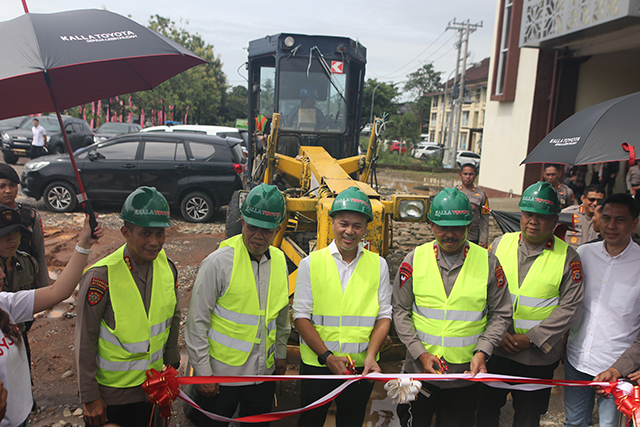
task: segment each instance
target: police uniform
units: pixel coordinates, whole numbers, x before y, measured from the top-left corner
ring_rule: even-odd
[[[259,260],[248,252],[242,240],[242,235],[238,235],[225,241],[202,262],[194,286],[186,326],[185,337],[190,362],[196,376],[227,375],[272,375],[275,369],[274,358],[286,359],[287,343],[291,331],[288,306],[288,277],[285,258],[279,249],[270,247]],[[220,384],[218,396],[210,397],[198,396],[199,404],[207,410],[223,416],[232,417],[240,403],[240,416],[253,415],[271,411],[275,382],[251,382]],[[200,416],[200,425],[228,425]],[[252,318],[251,322],[241,322],[238,320]],[[244,278],[235,275],[245,272]],[[248,323],[253,325],[242,332]],[[252,425],[269,425],[265,423]]]
[[[506,274],[514,306],[514,320],[509,327],[509,334],[524,333],[531,342],[531,346],[514,354],[507,353],[497,348],[487,366],[490,373],[551,379],[561,356],[563,336],[578,318],[584,297],[581,261],[575,250],[554,235],[536,248],[526,243],[519,232],[506,234],[493,242],[489,251],[498,256]],[[499,425],[500,408],[504,405],[508,394],[512,393],[515,412],[514,426],[538,426],[540,415],[547,411],[550,389],[534,391],[513,391],[484,386],[478,407],[478,427]]]
[[[457,188],[466,195],[472,205],[473,213],[473,220],[467,236],[468,241],[478,244],[479,243],[488,243],[489,216],[490,212],[488,199],[484,191],[479,188],[474,186],[472,189],[468,189],[462,185]]]
[[[123,326],[116,323],[122,311],[134,311],[125,306],[116,313],[114,309],[114,284],[109,283],[109,266],[96,266],[86,271],[80,280],[75,338],[76,359],[78,370],[78,382],[80,399],[83,404],[102,399],[107,406],[107,416],[109,421],[118,423],[114,417],[123,417],[133,425],[147,425],[151,411],[152,405],[146,402],[146,396],[140,386],[144,380],[144,375],[137,374],[135,379],[108,378],[112,375],[104,365],[109,366],[109,355],[104,354],[102,349],[98,350],[105,340],[110,340],[104,346],[110,345],[112,340],[105,333]],[[151,301],[158,301],[159,295],[164,295],[167,300],[173,295],[174,306],[169,321],[169,329],[159,366],[179,364],[180,358],[178,340],[180,321],[180,311],[178,306],[177,271],[173,263],[161,251],[155,261],[139,266],[133,259],[127,245],[106,258],[119,254],[120,260],[116,260],[129,271],[137,290],[126,287],[126,295],[133,295],[132,301],[136,300],[135,295],[139,295],[145,310],[145,314],[152,320],[154,309]],[[124,328],[130,331],[139,331],[141,324],[137,324]],[[153,349],[153,335],[150,344],[147,351]],[[120,296],[117,303],[120,307],[124,305]],[[152,365],[153,355],[146,365]],[[154,274],[154,269],[160,269],[161,273]],[[126,382],[138,384],[122,386]],[[160,276],[167,273],[169,277]],[[112,387],[109,383],[117,384]],[[123,288],[118,287],[121,293]]]
[[[497,258],[486,250],[472,243],[466,243],[462,251],[450,265],[435,241],[417,248],[406,256],[394,280],[392,302],[394,323],[398,336],[407,348],[403,371],[409,373],[420,373],[424,371],[418,356],[428,351],[425,343],[419,336],[414,308],[419,308],[416,303],[427,290],[447,300],[458,299],[460,284],[464,283],[465,292],[478,301],[477,307],[470,310],[463,305],[462,311],[484,311],[480,307],[483,303],[486,309],[485,324],[474,332],[480,332],[472,344],[466,347],[465,354],[461,354],[460,349],[452,345],[449,349],[456,353],[453,357],[445,358],[450,373],[462,373],[470,368],[471,353],[482,351],[489,358],[501,341],[510,322],[512,310],[505,276]],[[402,425],[431,425],[432,415],[436,413],[436,427],[473,425],[476,411],[462,408],[475,408],[478,387],[471,382],[459,380],[451,382],[422,383],[424,391],[418,394],[418,399],[409,405],[399,405],[398,411]],[[439,288],[438,279],[426,279],[429,274],[439,275],[444,289]],[[416,251],[424,251],[420,258],[429,260],[427,266],[420,260],[416,261]],[[468,257],[472,251],[473,262],[469,264]],[[428,320],[430,316],[424,316],[421,321]],[[473,266],[464,268],[465,264]]]
[[[561,209],[563,209],[574,204],[575,200],[575,196],[572,189],[563,183],[557,184],[556,191],[557,191]]]
[[[334,240],[329,246],[313,253],[301,261],[297,275],[293,306],[293,318],[310,320],[327,348],[337,356],[350,355],[358,372],[362,373],[371,335],[376,321],[383,319],[391,319],[391,294],[387,262],[377,254],[358,246],[354,260],[349,263],[343,260]],[[373,384],[365,380],[351,385],[337,397],[336,425],[341,426],[362,425]],[[327,394],[340,385],[343,381],[329,380],[303,380],[300,393],[302,406],[306,406]],[[300,371],[301,375],[332,375],[331,369],[319,363],[317,355],[300,336],[300,349],[302,361]],[[330,403],[301,414],[298,426],[323,426]],[[358,326],[345,326],[347,317],[355,319]]]
[[[575,205],[562,209],[562,213],[568,213],[572,214],[572,226],[575,231],[568,230],[565,237],[565,241],[575,249],[576,249],[583,244],[592,241],[598,237],[598,233],[593,229],[592,222],[593,217],[586,214],[584,207],[584,205]]]

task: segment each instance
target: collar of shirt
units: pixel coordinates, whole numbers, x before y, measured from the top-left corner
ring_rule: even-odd
[[[442,255],[441,257],[441,252],[437,241],[434,241],[434,253],[439,267],[444,268],[447,270],[452,270],[456,268],[461,266],[464,262],[468,253],[470,247],[468,241],[466,242],[462,251],[462,256],[458,256],[458,258],[454,264],[450,267]]]
[[[606,244],[605,240],[602,241],[600,250],[604,260],[611,259],[625,259],[626,256],[627,258],[633,249],[632,246],[633,240],[629,237],[629,242],[625,248],[621,253],[616,256],[611,256],[608,252],[606,248]]]
[[[249,254],[251,261],[254,261],[259,264],[262,262],[266,262],[266,261],[270,260],[270,252],[269,248],[263,255],[265,256],[259,259],[254,255],[250,253]]]
[[[132,276],[137,277],[145,283],[146,283],[147,279],[151,273],[152,269],[152,264],[153,263],[149,262],[146,269],[141,269],[139,265],[135,262],[127,245],[126,245],[123,252],[123,257],[125,262],[129,268]]]
[[[555,245],[554,235],[552,234],[547,241],[541,244],[536,247],[532,248],[532,246],[527,244],[523,238],[520,232],[519,239],[519,246],[520,250],[523,254],[528,257],[540,255],[544,250],[553,250]]]
[[[329,248],[331,255],[335,258],[337,258],[344,262],[344,261],[337,245],[334,239],[329,246]],[[347,265],[350,265],[356,263],[362,255],[363,254],[363,250],[360,244],[358,244],[357,248],[357,252],[356,256],[352,262]]]

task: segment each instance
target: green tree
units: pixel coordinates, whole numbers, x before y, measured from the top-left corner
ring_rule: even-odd
[[[398,106],[396,102],[395,102],[399,95],[399,91],[395,83],[390,83],[380,82],[375,79],[368,79],[365,84],[363,92],[363,113],[362,123],[368,123],[371,115],[371,102],[373,92],[375,88],[375,94],[373,106],[374,117],[381,117],[385,113],[391,115],[397,113]]]
[[[403,142],[407,148],[407,154],[410,154],[413,145],[419,143],[419,134],[417,126],[417,118],[412,112],[407,112],[401,115],[396,115],[392,116],[386,126],[384,137],[390,140],[394,139]]]
[[[166,81],[152,91],[137,92],[131,96],[138,110],[143,108],[148,117],[152,110],[165,112],[165,117],[169,117],[169,107],[173,105],[173,116],[180,121],[188,109],[188,121],[192,123],[209,124],[217,124],[224,120],[220,113],[227,89],[226,77],[222,70],[222,63],[220,57],[214,54],[213,46],[206,43],[198,33],[192,34],[185,29],[177,26],[175,22],[156,14],[150,18],[148,27],[172,39],[193,52],[208,62],[190,69]]]
[[[404,90],[412,95],[414,101],[411,106],[412,111],[420,118],[416,123],[421,134],[423,126],[428,126],[429,122],[429,114],[431,106],[431,96],[423,96],[428,93],[437,91],[441,83],[441,78],[442,72],[435,71],[433,67],[433,63],[430,62],[425,64],[420,68],[414,72],[407,75],[407,80],[404,86]]]
[[[234,87],[224,95],[219,113],[221,120],[220,124],[227,126],[235,127],[236,119],[243,118],[241,119],[246,119],[248,112],[248,92],[246,87],[239,85]]]

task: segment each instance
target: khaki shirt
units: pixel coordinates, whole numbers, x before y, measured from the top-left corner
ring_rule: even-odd
[[[553,310],[551,314],[538,325],[527,331],[525,335],[534,343],[537,348],[530,347],[512,355],[504,352],[496,347],[495,354],[510,359],[525,365],[550,365],[559,360],[562,352],[562,337],[577,320],[581,312],[584,296],[584,288],[581,263],[579,256],[573,248],[568,247],[562,279],[559,289],[559,298],[558,307]],[[534,262],[545,250],[554,250],[554,241],[552,237],[547,242],[533,248],[526,244],[521,238],[518,247],[518,287],[520,287]],[[498,237],[492,244],[490,248],[491,253],[494,253],[502,237]],[[516,333],[511,321],[508,331],[511,335]]]
[[[30,206],[24,206],[20,203],[16,203],[16,210],[22,214],[23,209],[30,209],[32,213],[31,221],[33,222],[33,232],[22,231],[22,240],[19,249],[28,253],[36,259],[39,267],[38,271],[37,280],[34,287],[28,289],[40,288],[50,285],[50,281],[46,258],[42,225],[42,219],[38,212]]]
[[[36,259],[29,254],[18,250],[12,258],[13,269],[6,272],[6,276],[3,283],[1,285],[1,291],[10,292],[15,292],[35,289],[36,279],[38,272],[38,264]]]
[[[592,222],[592,215],[591,217],[586,214],[584,209],[584,205],[573,205],[562,210],[563,213],[568,213],[572,214],[572,227],[576,230],[574,231],[567,230],[565,240],[572,248],[576,249],[582,244],[590,242],[598,237],[598,233],[593,229]]]
[[[115,328],[115,320],[108,289],[99,286],[100,282],[108,284],[108,267],[102,266],[88,270],[80,279],[75,337],[76,360],[78,369],[78,378],[79,394],[81,403],[88,403],[101,398],[108,405],[117,405],[134,403],[146,400],[146,396],[140,386],[125,388],[114,388],[98,384],[95,378],[97,371],[96,355],[100,328],[100,322],[103,318],[110,328]],[[124,249],[124,257],[130,261],[132,277],[141,294],[145,308],[148,314],[151,298],[153,271],[152,263],[142,266],[135,264],[127,245]],[[178,341],[180,322],[180,310],[178,302],[171,323],[169,336],[164,350],[163,359],[165,365],[173,365],[180,361]],[[168,261],[176,281],[177,271],[173,263]],[[178,291],[176,286],[176,300],[178,300]]]
[[[468,189],[462,185],[457,188],[464,193],[468,198],[472,205],[473,215],[473,221],[467,236],[467,240],[482,243],[488,243],[489,215],[490,215],[488,198],[484,192],[479,188],[474,186],[472,189]]]
[[[426,352],[424,345],[418,337],[412,319],[412,307],[414,303],[413,282],[413,267],[414,250],[406,256],[394,280],[392,298],[393,316],[394,326],[401,341],[406,345],[407,349],[404,366],[404,371],[410,373],[422,373],[422,364],[418,359],[420,355]],[[487,323],[485,331],[479,338],[475,350],[481,350],[491,355],[495,347],[499,345],[511,321],[512,307],[508,286],[506,279],[501,280],[499,285],[495,274],[501,274],[500,264],[496,256],[489,252],[489,276],[486,286],[477,291],[487,293]],[[437,261],[447,296],[449,296],[465,260],[465,248],[450,269],[443,257],[438,256]],[[438,382],[433,384],[441,388],[451,388],[472,385],[471,382],[460,380],[451,382]],[[462,373],[469,368],[470,364],[456,364],[448,363],[450,373]]]
[[[635,166],[630,167],[627,174],[626,178],[626,182],[627,190],[631,190],[631,187],[640,186],[640,167],[637,165],[633,165]]]
[[[573,190],[566,185],[562,183],[556,187],[560,201],[561,209],[563,209],[574,204],[575,200],[575,196]]]
[[[267,350],[266,345],[266,327],[264,323],[264,315],[260,317],[259,335],[260,343],[254,344],[246,362],[240,366],[232,366],[209,356],[208,334],[211,322],[211,313],[216,306],[217,300],[225,294],[231,281],[235,249],[229,246],[225,246],[216,250],[202,261],[193,289],[185,333],[185,338],[190,362],[196,376],[225,375],[271,375],[275,369],[275,363],[268,369],[266,365]],[[271,261],[268,252],[259,260],[251,255],[251,262],[261,310],[266,310],[269,286]],[[291,329],[289,314],[289,305],[281,310],[276,319],[275,358],[286,359],[287,343]],[[256,384],[256,382],[247,382],[243,383],[229,383],[223,385],[234,386]]]

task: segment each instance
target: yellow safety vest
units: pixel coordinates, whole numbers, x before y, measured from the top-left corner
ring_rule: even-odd
[[[378,254],[365,250],[360,258],[343,294],[337,266],[329,247],[310,254],[310,273],[313,302],[312,321],[325,346],[337,356],[350,355],[357,367],[363,367],[373,329],[379,309],[378,291],[380,284],[380,259]],[[320,366],[315,352],[300,338],[301,358],[306,365]]]
[[[232,366],[242,366],[247,360],[254,344],[260,344],[259,327],[266,327],[266,365],[269,369],[273,364],[274,360],[276,333],[276,319],[280,311],[288,305],[288,282],[286,262],[283,252],[275,247],[269,247],[270,255],[270,275],[266,310],[261,310],[258,293],[250,257],[240,234],[221,242],[220,247],[228,246],[234,248],[233,268],[230,283],[224,295],[217,300],[216,306],[211,314],[210,329],[208,335],[210,357]],[[261,324],[261,316],[265,320]]]
[[[108,270],[109,296],[114,313],[115,329],[111,329],[102,318],[100,325],[97,361],[98,368],[96,378],[99,384],[111,387],[122,388],[138,386],[146,380],[145,373],[150,368],[161,370],[163,365],[163,354],[170,330],[171,322],[177,302],[174,286],[174,276],[164,251],[161,251],[153,262],[152,290],[148,316],[147,315],[141,294],[124,259],[124,244],[118,250],[94,264],[91,268],[107,266]]]
[[[418,336],[428,353],[442,355],[447,362],[458,364],[470,362],[479,337],[486,329],[488,266],[488,251],[470,242],[469,251],[448,298],[434,252],[434,241],[417,247],[414,254],[413,286],[414,300],[412,311],[412,319]]]
[[[520,232],[505,234],[501,239],[495,252],[504,270],[509,286],[513,307],[514,328],[516,333],[523,334],[540,323],[549,316],[558,305],[559,299],[559,288],[562,280],[567,252],[569,245],[560,239],[554,236],[554,245],[553,250],[544,250],[536,259],[527,274],[521,286],[519,286],[519,276],[518,259]]]

